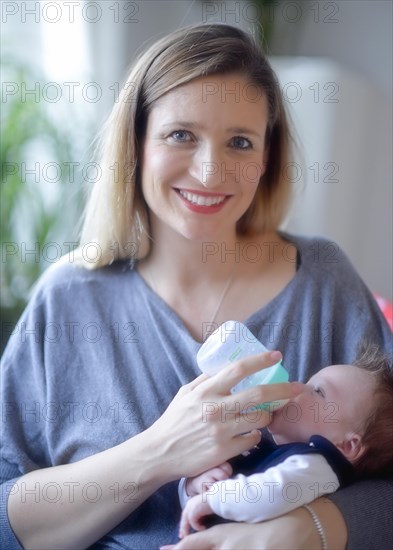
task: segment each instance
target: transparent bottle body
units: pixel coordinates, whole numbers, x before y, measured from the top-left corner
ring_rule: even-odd
[[[255,337],[245,325],[237,321],[226,321],[212,333],[200,349],[197,355],[197,363],[202,372],[210,376],[214,375],[232,363],[243,358],[259,354],[268,351],[266,347]],[[275,383],[288,382],[288,374],[280,361],[272,366],[261,370],[245,378],[232,388],[231,392],[236,393],[240,392],[260,384],[271,384]]]

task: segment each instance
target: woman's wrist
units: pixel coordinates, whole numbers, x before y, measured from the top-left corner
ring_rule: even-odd
[[[15,484],[15,488],[9,495],[7,508],[9,521],[12,529],[23,547],[36,548],[83,548],[91,545],[117,525],[143,502],[166,481],[158,461],[155,457],[153,446],[148,434],[142,433],[116,446],[73,463],[35,470],[21,477]],[[59,497],[55,505],[49,499],[32,497],[39,487],[45,487],[49,485],[59,487]],[[99,498],[89,500],[90,493],[86,492],[88,487],[94,487]],[[21,499],[23,492],[31,497]]]
[[[302,507],[300,507],[281,517],[288,522],[286,528],[290,534],[290,539],[286,548],[290,548],[293,550],[320,550],[320,538],[315,528],[312,517],[306,509]]]
[[[316,528],[316,523],[311,513],[303,506],[281,517],[287,523],[285,528],[291,535],[291,545],[287,548],[302,550],[323,550],[323,544],[320,530]],[[323,536],[326,542],[326,549],[345,550],[347,541],[347,529],[343,518],[337,506],[328,499],[324,498],[319,498],[311,503],[309,507],[311,508],[317,518],[323,530]]]
[[[137,483],[142,487],[146,487],[149,492],[153,492],[165,484],[179,478],[170,475],[171,470],[169,457],[165,450],[165,444],[156,437],[156,434],[151,427],[123,443],[130,446],[130,455],[129,459],[130,475],[137,473],[138,477]]]
[[[308,509],[303,511],[309,515],[309,520],[313,522],[314,530],[319,540],[318,545],[314,547],[323,549],[323,543],[325,543],[327,549],[344,550],[347,544],[347,536],[348,536],[346,524],[342,515],[339,509],[331,500],[322,497],[312,502],[309,507],[314,514],[314,518]]]
[[[313,520],[315,528],[317,531],[320,539],[321,547],[322,550],[328,550],[327,543],[327,541],[324,529],[320,520],[318,516],[311,506],[304,504],[303,506],[310,514]]]

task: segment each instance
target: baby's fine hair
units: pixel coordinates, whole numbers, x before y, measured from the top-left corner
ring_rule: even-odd
[[[365,422],[363,431],[362,442],[365,447],[365,452],[354,463],[357,475],[361,477],[393,476],[393,364],[376,346],[364,344],[362,347],[354,365],[372,374],[375,379],[375,387],[373,396],[374,404],[370,414]]]

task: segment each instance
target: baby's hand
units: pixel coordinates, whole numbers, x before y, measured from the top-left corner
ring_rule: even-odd
[[[182,539],[190,533],[190,527],[198,531],[206,529],[203,523],[203,518],[213,513],[206,499],[206,495],[200,494],[190,498],[183,510],[180,522],[179,533],[179,538]]]
[[[231,476],[233,471],[231,466],[229,462],[224,462],[224,463],[216,467],[206,471],[199,475],[191,478],[188,478],[186,482],[185,487],[187,495],[192,497],[200,494],[208,490],[214,482],[223,480],[227,479]]]

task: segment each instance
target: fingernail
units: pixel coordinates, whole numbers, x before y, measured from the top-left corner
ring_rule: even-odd
[[[270,353],[270,357],[275,360],[279,360],[282,359],[282,355],[280,351],[273,351]]]

